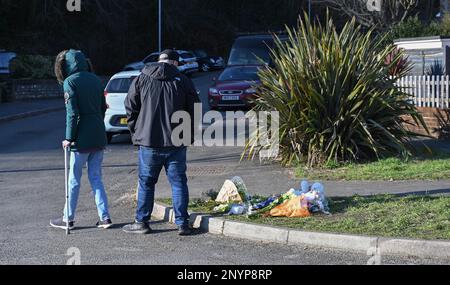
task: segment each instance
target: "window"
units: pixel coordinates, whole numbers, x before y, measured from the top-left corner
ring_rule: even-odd
[[[208,57],[208,53],[207,55],[206,51],[202,50],[196,50],[195,52],[195,56],[197,56],[199,58],[204,58]]]
[[[135,75],[135,77],[127,78],[119,78],[111,80],[108,85],[106,91],[108,93],[128,93],[129,90],[132,82],[136,77]]]
[[[193,54],[189,53],[181,53],[180,55],[181,59],[191,59],[195,57]]]
[[[219,78],[220,81],[259,81],[258,70],[260,70],[256,67],[233,67],[227,69],[223,72]]]
[[[235,43],[232,49],[230,56],[229,65],[257,65],[270,64],[271,62],[270,47],[273,47],[274,43],[273,40],[249,39],[238,39]]]
[[[4,69],[8,71],[11,60],[15,58],[16,56],[16,54],[14,53],[4,52],[6,53],[0,53],[0,69]]]
[[[430,50],[406,51],[404,52],[413,66],[413,68],[410,72],[410,75],[431,75],[433,69],[434,71],[439,66],[445,67],[445,63],[443,62],[444,54],[442,49],[428,49]]]

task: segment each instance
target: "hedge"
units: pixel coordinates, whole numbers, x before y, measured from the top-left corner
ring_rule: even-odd
[[[50,56],[34,55],[19,55],[14,59],[10,63],[11,78],[18,79],[50,79],[55,78],[54,71],[54,57]]]

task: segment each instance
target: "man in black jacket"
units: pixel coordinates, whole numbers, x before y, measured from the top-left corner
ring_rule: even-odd
[[[162,169],[164,167],[172,187],[175,219],[180,235],[190,235],[188,208],[189,198],[186,171],[186,145],[177,145],[173,143],[172,132],[178,126],[171,122],[173,114],[180,111],[188,112],[193,122],[194,118],[194,105],[200,101],[195,88],[193,82],[178,71],[179,54],[172,50],[167,50],[161,53],[160,62],[145,66],[140,76],[135,79],[132,84],[125,102],[128,120],[128,126],[132,136],[133,143],[139,147],[139,173],[138,204],[136,214],[135,223],[125,226],[123,230],[129,233],[147,234],[151,232],[149,224],[154,204],[154,197],[155,187]]]

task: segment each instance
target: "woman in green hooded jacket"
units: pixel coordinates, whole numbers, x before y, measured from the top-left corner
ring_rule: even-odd
[[[102,168],[104,149],[107,143],[106,133],[104,123],[104,118],[107,107],[103,92],[103,86],[101,81],[94,73],[90,72],[91,68],[84,54],[80,51],[71,49],[62,52],[57,56],[55,64],[55,73],[58,80],[63,86],[67,114],[66,119],[66,132],[62,147],[70,149],[69,194],[69,199],[65,209],[63,218],[51,220],[51,226],[66,230],[68,219],[69,229],[74,229],[75,214],[79,195],[83,167],[87,164],[89,179],[95,199],[100,220],[96,225],[101,228],[108,228],[112,226],[108,208],[108,201],[102,178]]]

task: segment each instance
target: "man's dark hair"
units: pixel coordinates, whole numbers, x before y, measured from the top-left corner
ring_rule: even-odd
[[[54,70],[56,77],[57,81],[62,85],[67,76],[65,71],[66,55],[69,50],[64,50],[57,55],[55,62]]]

